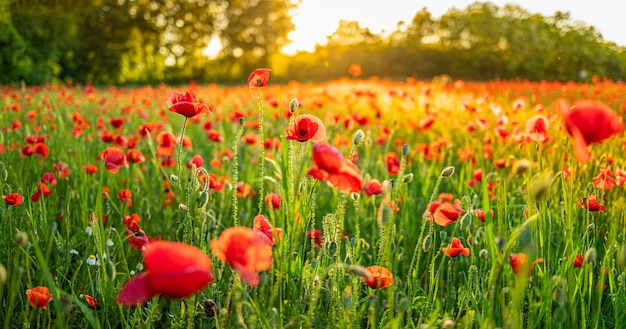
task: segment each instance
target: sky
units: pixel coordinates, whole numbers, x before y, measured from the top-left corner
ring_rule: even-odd
[[[302,0],[293,19],[296,29],[288,35],[292,42],[282,50],[288,54],[293,54],[298,50],[313,51],[316,43],[326,44],[326,36],[331,35],[337,28],[340,20],[359,21],[361,27],[368,27],[372,33],[379,33],[383,30],[389,32],[396,30],[398,21],[410,22],[416,12],[425,6],[435,19],[452,7],[463,9],[476,0],[385,0],[381,1],[361,0]],[[577,20],[593,26],[599,31],[605,40],[612,41],[619,45],[626,46],[626,20],[624,16],[626,12],[626,0],[519,0],[515,1],[497,0],[490,0],[500,7],[507,3],[516,4],[531,13],[537,13],[547,16],[551,16],[557,11],[569,12],[573,20]]]

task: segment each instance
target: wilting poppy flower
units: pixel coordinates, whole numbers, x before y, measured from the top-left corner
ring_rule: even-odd
[[[6,203],[7,204],[11,206],[20,206],[23,202],[23,197],[21,194],[17,193],[10,193],[6,195],[2,195],[2,198]]]
[[[568,133],[572,136],[574,144],[574,150],[579,162],[584,162],[590,159],[591,155],[588,149],[589,144],[600,143],[615,134],[621,134],[624,130],[624,124],[623,119],[608,106],[606,104],[590,100],[582,100],[577,102],[570,108],[565,100],[560,99],[559,104],[560,110]]]
[[[326,131],[325,126],[320,119],[312,115],[306,114],[296,116],[294,123],[287,128],[286,133],[286,140],[294,140],[302,142],[306,141],[319,142],[323,140],[326,136]]]
[[[26,294],[28,297],[29,303],[32,307],[37,308],[47,309],[47,305],[53,298],[48,288],[44,286],[38,286],[31,289],[26,290]]]
[[[463,255],[467,257],[470,253],[470,249],[463,246],[461,240],[455,237],[456,238],[452,238],[451,244],[447,247],[444,247],[441,249],[443,253],[450,257],[456,257],[462,254]]]
[[[576,255],[575,258],[573,265],[574,267],[578,268],[582,267],[584,259],[583,255],[579,253],[579,254]]]
[[[376,179],[372,179],[364,184],[363,189],[366,196],[378,195],[382,193],[383,189],[382,185],[380,181]]]
[[[597,202],[597,198],[595,194],[590,196],[582,199],[577,202],[580,207],[589,211],[600,212],[602,212],[606,210],[606,206]]]
[[[100,305],[99,304],[95,298],[89,295],[85,294],[82,295],[82,296],[86,301],[89,307],[96,310],[100,309]]]
[[[388,287],[394,283],[393,275],[387,268],[380,266],[374,265],[376,266],[370,266],[365,268],[365,272],[370,275],[367,277],[362,277],[363,281],[371,288],[376,289],[380,289]]]
[[[110,173],[117,174],[119,171],[119,167],[123,167],[128,168],[128,165],[126,157],[123,151],[116,147],[107,147],[99,157],[105,161],[105,167]]]
[[[543,262],[544,260],[542,257],[534,261],[529,265],[527,265],[527,260],[528,256],[524,253],[518,253],[510,255],[510,263],[514,273],[519,277],[529,277],[532,273],[533,268],[535,264]]]
[[[237,271],[243,280],[252,286],[258,285],[260,281],[260,277],[257,271],[261,271],[269,269],[272,263],[272,248],[253,230],[246,227],[231,227],[223,231],[217,239],[211,241],[210,248],[214,255],[222,261],[227,263],[232,268]]]
[[[125,305],[134,305],[143,303],[158,294],[174,298],[184,298],[203,288],[213,280],[211,259],[199,249],[193,246],[178,242],[162,241],[155,241],[146,246],[142,251],[144,259],[145,272],[137,275],[124,284],[117,297],[118,302]]]
[[[437,207],[433,214],[434,221],[441,226],[446,226],[451,224],[455,222],[464,212],[464,210],[454,204],[446,202]]]
[[[253,229],[262,239],[266,241],[269,246],[273,246],[275,244],[274,233],[271,225],[264,215],[261,214],[254,217],[253,222]],[[276,240],[279,241],[281,240],[282,232],[282,228],[276,228]]]
[[[266,86],[270,77],[270,74],[271,70],[267,68],[258,68],[260,69],[255,69],[249,76],[248,80],[248,84],[249,88],[254,88]]]
[[[279,209],[281,208],[281,204],[282,198],[281,200],[281,195],[274,193],[271,193],[267,194],[264,200],[267,205],[272,209]]]
[[[191,90],[187,90],[184,94],[177,92],[173,92],[167,102],[170,111],[175,112],[184,116],[188,118],[196,116],[203,113],[210,113],[209,107],[205,104],[201,103],[197,101],[195,91]]]
[[[351,162],[343,157],[337,149],[328,144],[318,143],[313,148],[313,167],[308,171],[307,175],[319,180],[327,182],[327,184],[343,193],[358,193],[361,191],[362,181],[360,170]]]

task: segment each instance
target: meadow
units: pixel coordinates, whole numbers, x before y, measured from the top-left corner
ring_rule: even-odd
[[[466,82],[442,76],[430,81],[345,78],[324,83],[273,83],[268,70],[257,70],[238,86],[205,85],[125,87],[96,87],[74,84],[4,87],[0,99],[0,257],[0,328],[603,328],[626,328],[626,249],[624,231],[626,224],[626,165],[623,114],[626,110],[626,83],[597,78],[587,83],[510,81]]]

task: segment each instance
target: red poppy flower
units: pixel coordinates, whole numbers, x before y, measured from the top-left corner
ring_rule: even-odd
[[[356,77],[360,76],[362,73],[362,66],[356,63],[352,63],[354,64],[351,64],[348,70],[350,74]]]
[[[253,222],[253,229],[269,246],[273,246],[275,244],[274,233],[271,225],[264,215],[261,214],[254,217]],[[282,229],[278,228],[275,229],[276,235],[276,241],[280,241],[282,234]]]
[[[589,211],[598,212],[602,212],[606,210],[606,206],[597,202],[597,198],[595,194],[590,196],[582,199],[577,202],[580,207]]]
[[[468,257],[470,253],[470,249],[463,246],[461,240],[455,237],[456,238],[452,238],[451,244],[447,247],[443,247],[441,248],[442,252],[448,256],[449,257],[456,257],[462,254],[463,255],[467,257]]]
[[[559,99],[559,105],[566,129],[573,139],[575,152],[579,162],[585,162],[591,158],[591,154],[588,149],[589,144],[600,143],[615,134],[621,134],[624,130],[624,124],[623,119],[608,106],[606,104],[590,100],[582,100],[577,102],[570,108],[565,100]]]
[[[157,155],[164,157],[172,156],[174,152],[176,145],[176,138],[171,132],[163,131],[157,135],[156,139],[158,143],[157,150]]]
[[[2,198],[8,205],[13,206],[20,206],[23,202],[23,197],[21,194],[17,193],[10,193],[6,195],[2,195]]]
[[[482,222],[486,221],[485,220],[485,213],[483,209],[475,209],[474,212],[477,218]],[[494,211],[491,209],[490,208],[489,215],[492,219],[494,216]]]
[[[112,127],[113,126],[116,130],[120,130],[122,127],[124,123],[124,119],[122,118],[111,118],[109,121]]]
[[[143,249],[145,272],[137,275],[124,284],[117,297],[118,302],[125,305],[134,305],[143,303],[158,294],[174,298],[184,298],[203,288],[213,280],[211,259],[199,249],[193,246],[178,242],[160,241],[154,241]]]
[[[187,90],[184,94],[177,92],[173,92],[167,102],[170,111],[178,113],[188,118],[197,116],[203,113],[210,113],[209,107],[205,104],[201,103],[197,101],[195,91],[191,90]]]
[[[376,179],[372,179],[364,184],[363,189],[366,196],[378,195],[382,193],[383,189],[382,185],[380,181]]]
[[[286,140],[294,140],[302,142],[308,141],[319,142],[323,140],[326,136],[326,131],[325,126],[320,119],[312,115],[306,114],[296,116],[294,123],[287,128],[286,133]]]
[[[272,209],[280,209],[281,207],[281,202],[282,200],[281,195],[274,193],[270,193],[268,194],[267,194],[264,200],[267,205]]]
[[[385,157],[385,162],[387,166],[389,176],[390,175],[394,175],[398,174],[400,167],[400,162],[399,157],[396,153],[390,152],[386,154],[385,153],[384,159]]]
[[[42,196],[47,196],[54,192],[53,191],[49,189],[48,185],[40,182],[37,186],[37,190],[31,197],[32,202],[36,202],[40,200]]]
[[[131,226],[138,228],[134,229],[130,229],[125,231],[125,235],[128,237],[127,241],[130,247],[136,250],[143,250],[143,248],[150,244],[150,239],[143,230],[139,229],[138,225],[132,222]]]
[[[371,288],[376,289],[380,289],[388,287],[394,283],[393,275],[387,268],[380,266],[374,265],[376,266],[370,266],[365,268],[365,272],[370,275],[367,277],[362,277],[363,281]]]
[[[83,171],[84,169],[85,173],[90,175],[98,172],[98,167],[92,164],[87,164],[83,166]]]
[[[126,155],[128,162],[135,163],[141,163],[145,162],[146,159],[139,149],[129,149]]]
[[[535,115],[526,121],[526,131],[530,140],[539,142],[543,142],[547,141],[549,137],[547,129],[548,129],[549,123],[548,119],[542,115]]]
[[[249,76],[248,80],[248,84],[249,88],[255,88],[259,87],[268,86],[267,85],[270,75],[271,70],[267,68],[258,68],[260,69],[255,69]]]
[[[192,169],[192,168],[194,164],[196,168],[199,168],[203,166],[204,161],[201,155],[194,155],[192,159],[186,165],[188,169]]]
[[[583,255],[579,253],[579,254],[576,255],[573,265],[574,267],[578,268],[582,267],[584,259]]]
[[[138,214],[134,213],[132,214],[123,216],[123,225],[127,227],[132,230],[136,230],[140,228],[138,224],[141,220],[140,216]]]
[[[96,310],[100,309],[100,305],[99,304],[95,298],[89,295],[85,294],[82,294],[83,298],[86,300],[89,307]]]
[[[132,207],[132,193],[130,190],[126,189],[123,189],[118,192],[118,199],[128,204],[128,208]]]
[[[105,161],[105,167],[110,173],[117,174],[119,171],[119,167],[123,167],[128,168],[128,165],[126,157],[123,151],[116,147],[107,147],[99,157]]]
[[[32,307],[37,308],[47,309],[47,305],[53,298],[48,288],[44,286],[38,286],[31,289],[26,290],[26,294],[28,297],[29,303]]]
[[[442,226],[446,226],[451,224],[455,222],[465,211],[456,205],[451,203],[446,202],[437,207],[433,215],[434,220],[438,225]]]
[[[211,241],[210,248],[214,255],[222,261],[227,263],[232,268],[237,271],[243,280],[252,286],[258,285],[260,281],[260,277],[257,271],[261,271],[269,269],[272,263],[272,248],[253,230],[246,227],[232,227],[223,231],[217,239]]]
[[[514,273],[519,277],[529,277],[532,273],[533,267],[534,269],[535,264],[543,262],[544,260],[542,257],[534,261],[528,266],[527,261],[528,256],[524,253],[518,253],[510,255],[510,263]]]
[[[343,193],[358,193],[361,191],[362,181],[360,170],[351,162],[344,158],[338,150],[329,144],[319,143],[313,147],[313,167],[308,171],[307,175],[319,180],[327,182],[327,184]]]
[[[310,230],[308,231],[307,232],[307,239],[312,240],[313,240],[314,246],[316,248],[321,248],[323,243],[323,238],[320,230]]]

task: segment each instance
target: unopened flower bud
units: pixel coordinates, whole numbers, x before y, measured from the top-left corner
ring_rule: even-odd
[[[470,226],[470,225],[472,221],[472,216],[469,212],[464,214],[460,221],[459,229],[462,230],[463,230]]]
[[[402,149],[403,158],[404,156],[405,158],[408,154],[410,150],[410,148],[408,144],[403,144]]]
[[[239,117],[239,122],[241,126],[243,126],[245,122],[245,118],[243,117]]]
[[[432,245],[432,240],[433,240],[431,235],[427,235],[424,239],[422,243],[422,248],[424,252],[428,252],[430,249]]]
[[[453,175],[455,171],[455,167],[453,166],[449,166],[445,168],[441,171],[441,172],[440,176],[445,178],[449,177]]]
[[[6,269],[3,265],[4,264],[0,263],[0,287],[2,287],[6,282],[8,277]]]
[[[207,191],[202,191],[198,197],[198,202],[197,206],[198,208],[202,208],[205,207],[209,200],[209,195]]]
[[[178,182],[179,179],[178,176],[177,176],[173,174],[171,175],[170,176],[170,180],[174,182]]]
[[[179,210],[182,211],[187,211],[187,207],[186,205],[181,203],[180,205],[179,203]]]
[[[22,231],[18,231],[15,236],[15,241],[17,245],[21,247],[25,246],[28,242],[28,236],[26,232]]]
[[[589,232],[595,229],[595,225],[594,223],[590,223],[586,228],[586,231]]]
[[[479,257],[482,259],[487,259],[489,256],[489,254],[487,250],[485,249],[481,249],[479,253]]]
[[[353,141],[354,145],[359,145],[363,140],[363,139],[365,136],[364,132],[360,129],[358,129],[355,133],[353,137]]]
[[[454,320],[450,319],[451,318],[447,318],[443,321],[442,326],[442,328],[452,328],[456,325],[455,324]]]
[[[358,193],[351,193],[351,197],[353,201],[358,201],[360,198],[360,194]]]
[[[383,192],[386,194],[390,192],[393,186],[392,182],[391,182],[388,180],[384,180],[382,183]]]
[[[512,172],[517,175],[521,175],[529,171],[531,167],[531,163],[529,160],[525,159],[521,159],[517,161],[516,160],[513,166]]]
[[[584,261],[588,263],[595,263],[597,258],[597,252],[595,248],[591,247],[586,252],[584,256]]]
[[[411,182],[413,180],[414,176],[413,172],[408,174],[403,177],[403,183],[407,183],[407,184]]]
[[[293,98],[290,102],[289,105],[289,110],[291,113],[295,113],[298,110],[299,106],[299,100],[297,98]]]

